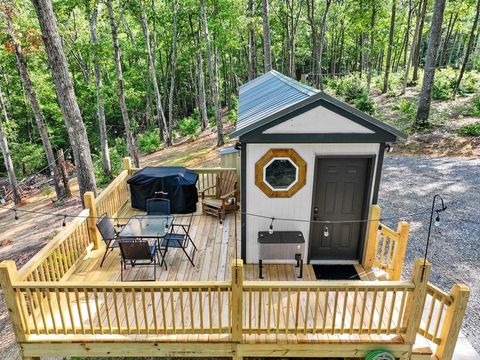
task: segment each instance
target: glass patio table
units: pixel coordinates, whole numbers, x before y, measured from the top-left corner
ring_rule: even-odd
[[[132,216],[118,235],[119,238],[134,238],[155,239],[159,239],[164,237],[168,231],[174,219],[174,217],[170,215],[143,215],[139,216]]]

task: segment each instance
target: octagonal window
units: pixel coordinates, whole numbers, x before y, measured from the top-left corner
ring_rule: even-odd
[[[298,167],[288,158],[274,158],[265,166],[264,171],[264,180],[267,185],[273,190],[287,190],[294,185],[298,178]]]

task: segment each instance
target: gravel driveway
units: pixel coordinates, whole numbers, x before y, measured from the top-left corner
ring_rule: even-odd
[[[434,194],[439,193],[444,199],[448,208],[441,216],[441,225],[432,232],[432,242],[428,258],[432,264],[431,281],[447,292],[454,282],[463,282],[471,287],[471,295],[462,330],[476,350],[480,353],[480,273],[477,269],[480,265],[480,159],[449,157],[434,158],[425,156],[387,155],[384,161],[382,180],[379,196],[379,203],[382,208],[382,216],[384,224],[395,228],[399,220],[407,220],[411,225],[411,234],[408,246],[404,276],[409,277],[414,257],[423,257],[425,245],[431,201]],[[6,315],[0,293],[0,322],[2,323],[0,333],[0,352],[10,358],[14,358],[18,351],[13,341],[10,324],[6,325]],[[426,213],[419,215],[407,215],[423,211]]]
[[[416,257],[423,257],[427,235],[430,209],[433,196],[437,193],[442,196],[448,209],[441,216],[440,227],[433,227],[428,258],[432,265],[430,281],[447,292],[455,282],[463,282],[472,288],[462,330],[475,349],[480,353],[480,181],[480,159],[456,157],[441,157],[386,155],[384,162],[382,178],[379,195],[379,203],[382,208],[382,216],[386,225],[395,227],[399,220],[407,220],[411,226],[411,232],[407,252],[404,277],[409,277],[413,261]],[[426,212],[420,215],[408,216],[408,214],[422,212]]]

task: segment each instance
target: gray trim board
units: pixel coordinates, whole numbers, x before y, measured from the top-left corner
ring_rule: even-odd
[[[246,175],[247,167],[246,163],[247,145],[246,143],[242,143],[241,150],[241,168],[242,172],[241,177],[240,195],[241,203],[241,257],[246,264],[246,232],[247,227],[246,225],[247,219],[246,212],[247,208],[247,204],[246,197],[247,199],[246,188],[246,180],[247,182]]]
[[[385,150],[385,143],[381,142],[379,146],[379,151],[378,153],[375,180],[374,187],[373,191],[372,204],[377,204],[378,200],[379,187],[380,185],[382,169]]]

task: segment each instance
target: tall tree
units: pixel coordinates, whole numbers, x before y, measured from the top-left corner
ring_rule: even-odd
[[[56,91],[57,98],[65,123],[73,151],[81,198],[86,191],[92,191],[96,195],[96,183],[94,175],[93,166],[87,133],[77,101],[69,71],[62,43],[57,26],[55,14],[50,0],[32,0],[37,16],[43,36],[43,39]]]
[[[94,72],[97,107],[97,111],[96,113],[99,127],[100,143],[102,155],[102,163],[104,174],[111,177],[111,165],[108,142],[107,130],[106,130],[105,107],[105,102],[104,98],[102,77],[98,55],[98,49],[99,47],[97,31],[97,21],[98,11],[97,0],[94,0],[93,9],[90,5],[91,0],[86,0],[85,2],[87,15],[89,23],[90,35],[90,40],[92,49],[91,56],[91,60],[93,64]]]
[[[12,197],[15,204],[20,204],[21,200],[21,196],[17,180],[14,169],[13,163],[9,149],[7,137],[4,130],[3,125],[3,121],[7,124],[8,122],[8,116],[7,112],[3,98],[3,93],[0,87],[0,146],[2,151],[4,162],[12,192]],[[5,119],[2,121],[2,117]]]
[[[320,32],[318,40],[317,50],[315,59],[316,63],[316,67],[319,74],[315,77],[316,79],[316,88],[323,90],[322,62],[326,31],[327,19],[328,12],[331,4],[331,0],[325,0],[325,7],[321,21]]]
[[[173,120],[174,114],[173,110],[174,102],[173,104],[174,99],[175,83],[177,67],[177,37],[178,39],[177,24],[178,4],[177,0],[173,0],[172,5],[173,26],[172,27],[172,47],[171,66],[170,73],[171,71],[170,84],[170,90],[169,94],[168,111],[169,119],[167,131],[169,140],[171,139]]]
[[[248,81],[252,80],[256,78],[257,68],[256,47],[254,23],[254,0],[248,0],[247,19],[248,17],[248,77]]]
[[[437,56],[440,43],[442,26],[446,0],[435,0],[434,9],[431,26],[424,72],[423,83],[415,122],[415,126],[419,128],[424,128],[428,126],[428,120],[430,108],[432,91],[434,82]]]
[[[385,67],[385,71],[383,84],[382,93],[386,93],[388,89],[388,83],[390,71],[393,45],[394,37],[395,22],[396,14],[396,0],[392,0],[391,16],[389,32],[388,44],[386,62]]]
[[[34,115],[49,167],[57,199],[60,199],[64,194],[64,189],[61,183],[60,175],[50,141],[47,126],[37,98],[37,95],[33,87],[23,50],[18,40],[14,31],[12,18],[8,12],[4,15],[7,25],[7,31],[14,49],[18,71],[24,88]]]
[[[412,60],[413,66],[413,70],[412,81],[416,82],[418,79],[418,70],[420,62],[420,47],[421,49],[423,31],[428,3],[428,0],[421,0],[419,7],[419,13],[417,18],[417,22],[418,26],[416,29],[416,42],[412,46],[414,47]]]
[[[222,111],[218,88],[218,75],[216,70],[215,61],[215,57],[211,47],[210,37],[208,28],[208,24],[206,11],[205,2],[204,0],[200,0],[201,13],[202,17],[204,32],[206,47],[208,68],[212,97],[215,109],[215,115],[217,131],[217,146],[222,146],[224,142],[223,136]]]
[[[138,153],[132,131],[128,111],[126,104],[123,73],[121,55],[121,51],[118,36],[118,28],[121,23],[125,9],[121,9],[120,12],[119,19],[115,21],[112,0],[107,0],[106,3],[108,11],[114,52],[114,58],[117,81],[117,93],[121,112],[125,129],[126,140],[128,152],[133,161],[135,166],[139,167],[140,165]]]
[[[458,91],[467,65],[469,60],[470,55],[474,46],[474,41],[476,36],[475,34],[477,30],[480,12],[480,0],[477,0],[475,15],[474,19],[469,35],[467,43],[465,47],[465,52],[459,75],[454,89],[454,95],[455,97]]]
[[[145,40],[146,49],[147,49],[148,62],[151,74],[151,78],[154,90],[157,119],[161,139],[165,138],[165,142],[166,146],[171,146],[172,144],[171,134],[164,112],[162,103],[162,99],[159,84],[158,86],[157,72],[153,50],[150,44],[151,43],[150,36],[150,31],[145,10],[142,8],[141,10],[140,21]]]
[[[262,0],[263,10],[262,19],[263,17],[263,36],[264,58],[264,69],[265,73],[272,70],[271,49],[270,37],[269,10],[269,0]]]

